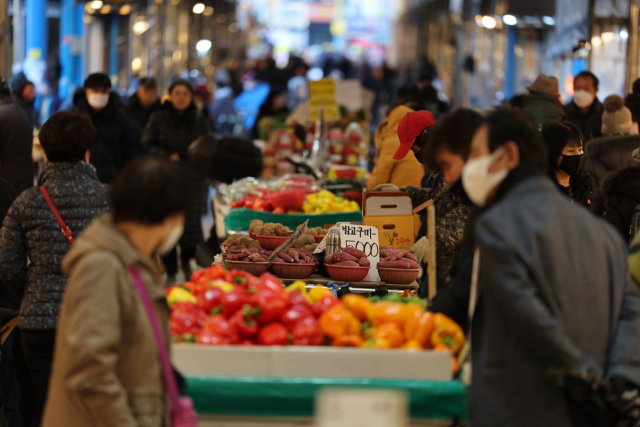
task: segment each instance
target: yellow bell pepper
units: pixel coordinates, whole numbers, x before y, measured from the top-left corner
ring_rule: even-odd
[[[333,292],[329,289],[317,286],[312,289],[308,292],[308,295],[312,302],[315,303],[319,301],[325,296],[333,296]]]
[[[235,286],[230,283],[227,282],[222,280],[215,280],[210,283],[210,287],[215,287],[221,289],[224,293],[230,292],[234,290]]]
[[[308,292],[306,288],[306,283],[302,281],[298,280],[293,283],[285,288],[285,292],[299,291],[302,296],[304,297],[307,302],[312,303],[313,303],[313,301],[310,297]]]
[[[167,302],[170,308],[179,303],[188,302],[196,303],[197,299],[188,291],[186,289],[175,286],[170,292],[167,297]]]

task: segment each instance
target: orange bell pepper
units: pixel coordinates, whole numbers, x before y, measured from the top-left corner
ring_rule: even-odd
[[[343,335],[333,340],[332,346],[341,347],[360,347],[364,344],[362,338],[358,335]]]
[[[380,339],[388,342],[390,347],[397,348],[401,346],[405,342],[404,334],[400,326],[396,323],[385,323],[378,328],[375,334],[375,338],[376,340]]]
[[[434,313],[428,312],[417,312],[417,311],[411,314],[404,327],[405,336],[406,340],[415,340],[420,344],[422,348],[426,348],[433,333],[435,326],[435,317]]]
[[[415,339],[411,339],[401,346],[401,349],[407,350],[409,351],[422,350],[423,348],[421,344],[417,341]]]
[[[407,305],[400,303],[380,302],[374,304],[368,312],[369,321],[375,326],[387,323],[396,323],[400,325],[404,324],[408,316],[409,312],[407,309]]]
[[[444,314],[436,313],[434,316],[434,331],[431,336],[431,343],[435,349],[448,349],[455,355],[458,353],[464,343],[465,337],[461,327],[455,322]]]
[[[360,295],[354,294],[346,294],[342,299],[343,304],[361,321],[363,322],[367,321],[368,317],[368,311],[372,308],[373,304],[369,299]]]
[[[341,304],[338,304],[325,311],[319,319],[319,322],[322,332],[326,335],[334,339],[338,338],[344,335],[359,335],[361,330],[361,325],[357,318]]]

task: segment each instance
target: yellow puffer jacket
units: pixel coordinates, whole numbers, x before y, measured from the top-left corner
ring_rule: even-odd
[[[374,140],[376,147],[376,163],[367,183],[367,191],[372,191],[378,184],[392,184],[400,188],[411,186],[421,188],[421,182],[424,175],[424,168],[417,160],[412,150],[402,160],[394,160],[393,157],[400,146],[400,142],[397,132],[399,123],[406,114],[415,110],[401,104],[392,110],[388,116],[380,125],[375,133]],[[416,238],[421,225],[420,215],[414,215],[414,227]]]
[[[376,146],[376,164],[369,178],[367,185],[367,191],[373,190],[378,184],[392,184],[401,188],[408,186],[420,187],[422,179],[424,175],[424,170],[411,150],[404,159],[398,160],[393,159],[394,154],[400,146],[400,143],[397,132],[398,126],[403,117],[408,113],[414,111],[408,107],[402,105],[393,109],[385,120],[381,123],[376,132],[374,138],[374,142]]]

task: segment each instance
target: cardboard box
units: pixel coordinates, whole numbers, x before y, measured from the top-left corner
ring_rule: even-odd
[[[412,212],[412,201],[408,194],[401,192],[372,192],[368,193],[364,189],[362,206],[363,212],[363,224],[377,227],[379,231],[379,244],[382,246],[392,246],[398,249],[411,249],[415,242],[414,216]]]
[[[172,344],[172,363],[183,375],[190,376],[263,377],[337,378],[397,379],[447,381],[451,379],[451,353],[428,350],[420,351],[385,350],[322,347],[284,346],[209,346],[189,344]]]

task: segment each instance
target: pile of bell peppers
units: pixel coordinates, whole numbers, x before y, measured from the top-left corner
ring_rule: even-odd
[[[257,278],[248,272],[235,270],[227,271],[221,264],[209,268],[195,272],[188,283],[167,289],[167,301],[171,309],[170,332],[173,342],[188,342],[206,345],[322,345],[324,338],[318,320],[329,308],[341,304],[329,289],[317,288],[307,292],[305,282],[296,282],[286,288],[278,278],[268,272]]]
[[[285,288],[280,280],[268,272],[258,278],[246,272],[235,270],[227,271],[221,264],[194,273],[190,282],[169,288],[167,300],[171,309],[170,332],[175,342],[193,342],[206,345],[329,345],[337,347],[358,347],[362,348],[416,350],[431,349],[451,352],[455,357],[459,353],[466,339],[460,326],[443,314],[428,312],[424,299],[403,297],[398,294],[390,294],[382,298],[368,298],[355,294],[347,294],[339,301],[328,288],[319,287],[307,290],[305,282],[297,281]],[[454,356],[454,372],[458,369]]]

